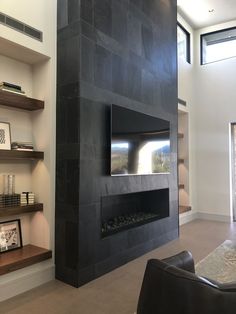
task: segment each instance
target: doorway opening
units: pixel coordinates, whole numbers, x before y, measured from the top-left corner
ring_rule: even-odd
[[[230,139],[231,139],[230,143],[231,153],[230,172],[231,180],[231,214],[233,221],[236,221],[236,122],[232,123],[231,124],[231,134]]]

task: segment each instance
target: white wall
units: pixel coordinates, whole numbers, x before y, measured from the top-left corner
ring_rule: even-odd
[[[187,101],[190,114],[190,186],[191,204],[194,211],[198,213],[198,217],[205,218],[210,218],[222,220],[229,220],[231,211],[230,206],[230,193],[229,146],[229,122],[236,122],[236,107],[235,103],[236,95],[235,81],[236,67],[236,57],[205,65],[200,65],[200,34],[206,33],[225,28],[236,26],[236,21],[213,26],[199,30],[194,30],[183,20],[181,16],[177,16],[179,21],[191,34],[193,45],[192,66],[188,65],[185,61],[179,59],[179,97]]]
[[[204,65],[200,65],[200,34],[206,33],[225,28],[236,26],[236,21],[231,22],[218,25],[202,29],[195,32],[195,43],[196,63],[194,71],[194,88],[195,110],[194,119],[196,123],[196,185],[196,190],[198,202],[198,211],[203,213],[230,216],[230,180],[229,159],[230,155],[229,148],[229,122],[236,122],[236,90],[235,85],[236,63],[236,57]]]
[[[178,14],[178,21],[190,34],[191,39],[190,41],[190,45],[191,63],[189,64],[184,58],[180,57],[178,59],[178,98],[185,100],[187,104],[186,108],[188,113],[189,125],[188,124],[189,157],[188,165],[189,173],[189,205],[191,206],[192,210],[188,212],[181,214],[180,219],[180,225],[184,221],[188,221],[188,216],[195,215],[197,208],[197,199],[195,191],[195,147],[194,143],[195,135],[195,128],[194,124],[195,122],[193,118],[194,114],[194,82],[193,84],[194,76],[194,62],[195,58],[194,43],[193,39],[194,35],[194,31],[190,25]],[[184,165],[180,165],[180,171],[182,166]],[[184,192],[180,190],[180,194]],[[179,196],[182,197],[182,195]]]
[[[52,250],[54,255],[54,225],[55,207],[54,203],[55,197],[55,125],[56,103],[56,22],[57,0],[20,0],[0,0],[0,11],[33,27],[43,31],[43,43],[31,38],[15,30],[0,24],[0,81],[8,81],[22,86],[28,96],[44,100],[45,104],[44,110],[29,112],[0,106],[0,121],[7,121],[11,123],[12,140],[33,141],[35,149],[44,151],[44,161],[34,162],[7,162],[0,161],[0,173],[14,173],[16,177],[16,192],[19,193],[25,190],[32,190],[36,196],[36,201],[44,203],[44,210],[35,214],[27,215],[19,215],[15,217],[6,217],[0,220],[8,220],[16,218],[20,218],[22,226],[23,244],[32,244]],[[6,274],[0,277],[0,301],[17,294],[23,292],[54,278],[54,259]]]
[[[191,104],[193,100],[193,65],[192,61],[195,57],[194,52],[193,40],[192,40],[194,32],[190,25],[186,23],[184,19],[178,14],[177,18],[179,23],[190,33],[191,39],[190,54],[191,61],[190,65],[184,58],[185,57],[179,57],[178,60],[178,97],[186,101],[188,103],[186,104]]]
[[[24,46],[36,51],[42,54],[46,55],[51,56],[52,50],[52,45],[54,41],[51,40],[55,32],[56,24],[54,26],[55,19],[55,15],[56,1],[54,0],[0,0],[0,11],[7,15],[35,28],[43,32],[43,43],[37,40],[33,40],[29,37],[21,33],[4,26],[5,25],[0,24],[0,37],[4,38],[8,40]]]
[[[10,122],[11,130],[11,141],[32,141],[35,149],[44,151],[44,162],[33,163],[25,162],[10,162],[12,163],[1,162],[0,173],[14,173],[16,176],[16,192],[20,193],[23,191],[33,191],[36,197],[36,201],[44,203],[44,215],[37,214],[31,217],[29,226],[25,225],[22,229],[24,246],[29,243],[47,248],[53,249],[54,243],[54,219],[55,177],[55,140],[56,76],[56,0],[52,1],[46,1],[38,0],[33,2],[29,0],[20,1],[12,0],[7,1],[0,0],[0,11],[43,31],[43,42],[40,42],[3,25],[1,25],[0,31],[0,40],[6,39],[10,45],[4,41],[1,42],[0,53],[0,81],[7,81],[21,86],[28,96],[44,100],[45,104],[44,110],[30,112],[12,109],[5,107],[0,107],[0,121]],[[28,62],[27,56],[36,53],[41,57],[36,59],[37,63],[31,64],[33,59]],[[11,54],[13,49],[19,55],[16,61]],[[8,49],[3,50],[5,43]],[[22,221],[26,221],[26,218],[22,216]],[[3,51],[5,55],[1,55]],[[23,63],[21,58],[23,55]]]

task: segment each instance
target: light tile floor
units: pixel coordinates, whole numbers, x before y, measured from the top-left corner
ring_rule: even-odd
[[[226,223],[198,220],[196,220],[181,227],[179,238],[117,269],[77,289],[58,281],[53,281],[16,297],[0,303],[0,313],[3,314],[133,314],[136,310],[137,302],[146,263],[149,258],[163,258],[174,254],[182,250],[188,250],[192,252],[195,262],[197,262],[206,256],[226,239],[232,239],[236,237],[236,223]]]

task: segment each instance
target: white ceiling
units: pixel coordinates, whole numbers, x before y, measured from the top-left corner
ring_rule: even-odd
[[[236,0],[177,0],[179,13],[190,23],[192,27],[196,29],[221,23],[229,21],[236,19]],[[209,12],[209,10],[213,10],[213,12]]]

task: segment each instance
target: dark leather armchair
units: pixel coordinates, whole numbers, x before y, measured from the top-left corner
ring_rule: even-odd
[[[162,260],[152,259],[148,261],[145,272],[140,294],[138,303],[137,314],[236,314],[236,283],[220,284],[214,281],[201,277],[199,277],[195,274],[194,263],[191,253],[184,251],[174,256]]]

